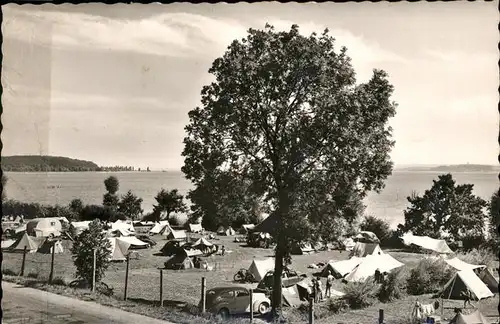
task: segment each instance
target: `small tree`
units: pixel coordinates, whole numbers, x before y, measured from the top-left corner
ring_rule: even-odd
[[[135,219],[139,217],[143,213],[143,209],[141,207],[143,199],[139,198],[133,194],[130,189],[124,196],[122,196],[121,200],[118,204],[118,211],[123,214],[130,218]]]
[[[433,186],[421,196],[417,195],[413,195],[407,198],[411,205],[404,213],[405,217],[405,225],[398,225],[402,232],[411,231],[416,235],[426,235],[435,238],[445,238],[444,233],[449,234],[451,239],[455,241],[461,241],[465,239],[480,238],[484,236],[483,230],[484,222],[486,216],[483,211],[486,206],[486,201],[473,194],[473,184],[456,185],[451,174],[447,174],[438,176],[438,180],[433,180]]]
[[[117,178],[113,176],[111,176],[104,180],[105,187],[107,191],[108,192],[104,194],[103,199],[103,205],[106,206],[116,209],[118,208],[119,199],[116,193],[118,192],[119,188],[119,183]]]
[[[383,220],[372,216],[366,216],[359,228],[364,231],[368,231],[372,232],[377,235],[380,240],[382,245],[386,244],[391,237],[392,231],[389,224]]]
[[[3,203],[6,199],[6,186],[8,178],[7,177],[5,174],[5,173],[2,172],[1,175],[1,189],[0,187],[1,193],[1,202]]]
[[[80,214],[82,211],[84,206],[82,200],[77,198],[75,199],[73,199],[69,204],[69,208],[74,212],[77,214]]]
[[[177,189],[175,189],[168,191],[162,188],[160,192],[156,195],[155,200],[157,201],[157,205],[154,205],[154,209],[153,213],[157,216],[156,217],[158,221],[162,212],[166,213],[166,218],[169,219],[171,213],[182,213],[187,211],[187,206],[184,202],[184,196],[179,194]]]
[[[96,249],[96,283],[100,282],[104,277],[105,273],[109,265],[109,261],[111,245],[104,232],[103,224],[98,220],[94,220],[89,224],[89,228],[85,230],[77,236],[71,250],[74,264],[76,268],[76,274],[77,278],[85,280],[90,284],[93,278],[93,250]]]

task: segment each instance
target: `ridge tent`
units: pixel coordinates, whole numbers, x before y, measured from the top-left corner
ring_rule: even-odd
[[[275,269],[275,261],[272,257],[267,259],[261,260],[254,259],[248,269],[249,272],[255,277],[256,281],[260,282],[268,272]]]
[[[473,271],[473,270],[468,269],[459,271],[446,283],[441,293],[441,297],[447,299],[455,299],[461,300],[465,298],[461,294],[464,289],[468,288],[473,295],[476,300],[480,300],[486,298],[494,296],[494,295],[489,289]]]
[[[220,226],[217,232],[218,235],[233,236],[236,234],[236,233],[233,228],[229,226],[230,227],[225,228]]]
[[[490,323],[482,313],[477,309],[476,311],[470,314],[464,315],[466,314],[459,313],[448,323],[451,324],[488,324]]]
[[[123,251],[117,241],[119,239],[117,238],[107,238],[110,243],[110,249],[111,253],[109,257],[109,261],[125,261],[126,259],[125,255],[128,253],[128,250]]]
[[[192,245],[192,247],[201,251],[204,253],[208,253],[214,251],[215,246],[203,237],[199,239]]]
[[[486,266],[484,269],[480,270],[478,276],[481,280],[489,288],[491,292],[495,294],[499,292],[498,285],[499,284],[497,280],[489,270]]]
[[[362,282],[366,280],[369,276],[374,276],[376,270],[378,269],[382,272],[389,272],[397,268],[404,266],[404,264],[395,259],[388,254],[382,253],[384,254],[380,254],[369,255],[363,258],[360,264],[350,273],[344,279],[349,282]]]
[[[183,230],[172,230],[167,234],[169,235],[166,235],[168,240],[187,240],[187,236],[185,231]]]
[[[194,268],[194,264],[188,256],[180,254],[177,254],[165,262],[165,268],[168,269],[179,270],[186,269],[190,269]]]
[[[380,243],[380,241],[378,237],[373,232],[367,231],[360,231],[355,237],[354,235],[354,240],[359,242],[366,243]]]
[[[7,249],[15,243],[17,241],[13,240],[9,239],[10,240],[1,241],[1,248],[3,249]]]
[[[116,229],[111,229],[107,231],[107,234],[116,237],[128,237],[132,235],[134,235],[135,234],[123,228],[118,228]]]
[[[278,224],[278,214],[276,213],[272,213],[272,214],[268,216],[262,221],[254,227],[252,231],[255,232],[259,232],[268,233],[274,236],[276,228]]]
[[[116,241],[124,253],[128,252],[129,249],[138,249],[145,248],[149,247],[149,244],[142,241],[138,239],[134,236],[128,236],[124,237],[120,237],[116,238]]]
[[[291,250],[291,253],[294,254],[300,255],[309,254],[317,251],[315,251],[315,250],[310,243],[302,243],[298,244],[294,244],[294,245]]]
[[[111,229],[112,231],[119,230],[125,230],[129,232],[135,232],[135,229],[132,222],[128,221],[127,221],[118,220],[111,224]]]
[[[401,237],[404,244],[408,246],[415,245],[425,250],[429,250],[441,254],[450,254],[454,252],[451,249],[447,244],[445,240],[440,240],[431,238],[427,236],[416,236],[410,233],[406,233]]]
[[[161,254],[165,256],[171,256],[176,254],[179,253],[179,252],[182,247],[182,246],[186,244],[185,242],[173,241],[169,241],[164,244],[164,245],[160,250]]]
[[[151,234],[158,234],[162,233],[165,229],[165,227],[170,226],[168,221],[161,221],[157,223],[155,223],[155,224],[151,229],[149,232]]]
[[[301,301],[300,294],[296,285],[292,285],[294,286],[287,287],[283,287],[282,290],[282,302],[283,306],[295,308],[293,307],[299,307],[303,302]]]
[[[24,251],[24,247],[26,247],[28,253],[35,253],[38,249],[45,239],[46,238],[40,237],[34,237],[30,236],[25,232],[20,238],[9,247],[9,250],[16,251]]]
[[[455,257],[451,259],[445,259],[444,261],[449,265],[457,270],[468,270],[466,269],[474,270],[480,268],[484,268],[487,266],[483,265],[476,265],[467,263],[456,257]]]
[[[253,224],[243,224],[240,230],[241,235],[242,234],[247,234],[255,228],[255,225]]]
[[[45,240],[41,245],[38,250],[37,252],[45,254],[50,254],[52,253],[52,249],[55,249],[54,254],[59,254],[64,252],[64,249],[61,241],[59,240],[55,241]]]
[[[328,271],[332,271],[332,275],[337,279],[343,278],[345,276],[350,273],[361,263],[363,259],[355,256],[347,260],[335,261],[337,262],[330,261],[324,268],[321,273],[321,277],[328,277]]]
[[[367,256],[368,255],[379,255],[383,253],[378,243],[368,243],[356,242],[356,243],[351,252],[350,251],[350,256],[363,257]]]
[[[202,225],[200,224],[188,224],[189,230],[190,232],[194,233],[198,233],[203,231]]]

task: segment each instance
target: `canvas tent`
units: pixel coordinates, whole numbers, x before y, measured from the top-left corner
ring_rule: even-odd
[[[128,253],[128,250],[122,251],[122,247],[117,243],[118,238],[108,238],[108,242],[109,241],[111,246],[110,247],[111,255],[110,253],[109,260],[112,261],[125,261],[126,259],[125,255]]]
[[[404,264],[398,261],[388,254],[383,253],[379,254],[369,255],[363,258],[359,265],[350,273],[344,279],[349,282],[360,282],[365,281],[369,277],[374,275],[376,270],[378,269],[382,272],[389,272],[404,265]]]
[[[135,231],[135,229],[132,222],[122,221],[123,220],[118,220],[111,224],[111,232],[118,231],[125,233],[128,233],[128,235],[132,235]]]
[[[445,240],[440,240],[431,238],[427,236],[416,236],[410,233],[407,233],[401,237],[403,241],[406,246],[414,245],[423,249],[441,254],[450,254],[454,252],[451,249],[447,244]]]
[[[361,232],[357,234],[354,238],[354,240],[358,242],[371,243],[380,243],[380,241],[378,237],[373,232],[367,231],[361,231]]]
[[[265,218],[262,222],[261,222],[254,227],[252,231],[255,232],[269,233],[269,234],[273,235],[278,224],[278,215],[274,213]]]
[[[60,236],[62,229],[62,225],[60,220],[56,218],[37,218],[29,221],[26,225],[26,234],[37,237],[47,237],[52,235],[56,236]]]
[[[283,287],[282,290],[282,298],[283,306],[290,307],[297,307],[301,305],[302,303],[298,289],[296,285],[292,285],[294,286],[287,287]]]
[[[254,259],[248,269],[248,271],[254,275],[255,279],[259,282],[262,280],[268,271],[274,270],[275,266],[275,261],[272,257],[267,259],[261,260]]]
[[[192,245],[192,247],[201,251],[204,253],[208,253],[213,251],[215,250],[215,246],[203,237],[199,239]]]
[[[449,259],[445,259],[444,261],[449,265],[457,270],[465,270],[469,269],[472,270],[487,267],[484,265],[476,265],[467,263],[461,260],[456,257]]]
[[[366,243],[356,242],[355,246],[354,247],[350,253],[350,256],[363,257],[367,256],[368,255],[381,254],[383,253],[378,243]]]
[[[217,233],[219,235],[232,236],[236,234],[236,233],[233,228],[229,226],[230,227],[225,228],[221,226],[218,230]]]
[[[149,232],[151,234],[158,234],[163,233],[166,227],[170,227],[170,226],[168,221],[161,221],[157,223],[155,223],[155,224],[151,229]]]
[[[465,314],[459,313],[448,323],[451,324],[488,324],[490,323],[482,313],[481,313],[478,308],[476,311],[470,314]]]
[[[343,260],[334,262],[332,261],[328,262],[322,271],[321,274],[322,277],[327,277],[330,270],[333,276],[338,279],[342,278],[353,271],[362,261],[362,258],[355,256],[347,260]]]
[[[77,235],[78,235],[85,230],[89,228],[90,221],[82,221],[78,222],[71,222],[70,225],[74,230],[76,234]]]
[[[3,249],[7,249],[15,243],[17,241],[13,240],[9,239],[10,240],[1,241],[1,248]]]
[[[242,234],[246,234],[253,230],[255,227],[255,225],[253,224],[243,224],[240,230],[241,235]]]
[[[308,254],[315,252],[315,250],[310,243],[302,243],[298,244],[295,244],[292,248],[292,249],[291,253],[299,255]]]
[[[47,254],[51,254],[53,249],[55,249],[54,252],[55,254],[59,254],[64,252],[64,249],[61,241],[59,240],[53,241],[49,240],[45,240],[41,245],[38,250],[37,252]]]
[[[26,233],[25,233],[9,247],[9,250],[16,251],[24,251],[25,246],[28,253],[35,253],[41,245],[45,239],[46,238],[34,237],[30,236]]]
[[[172,230],[168,233],[167,238],[169,240],[186,240],[187,238],[186,232],[183,230]]]
[[[186,269],[190,269],[194,268],[193,262],[191,260],[188,256],[180,254],[177,254],[165,262],[165,268],[170,269],[177,270]]]
[[[120,237],[116,238],[116,240],[122,251],[126,252],[130,249],[138,249],[145,248],[149,247],[149,244],[140,240],[134,236],[127,236],[125,237]]]
[[[495,294],[499,292],[498,285],[499,284],[497,280],[489,270],[489,269],[485,267],[479,272],[478,276],[486,285],[490,290],[491,292]]]
[[[467,288],[468,288],[476,300],[492,297],[494,295],[475,273],[470,269],[459,271],[447,282],[443,289],[441,293],[441,297],[447,299],[461,299],[465,298],[460,294]]]
[[[186,244],[185,242],[173,241],[169,241],[164,244],[164,245],[160,250],[161,253],[166,256],[170,256],[174,255],[179,252],[182,246]]]
[[[198,233],[203,231],[202,225],[200,224],[189,224],[189,231],[193,233]]]

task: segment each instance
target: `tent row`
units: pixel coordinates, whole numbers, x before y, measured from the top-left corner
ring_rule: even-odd
[[[10,251],[15,252],[23,252],[25,248],[28,253],[33,253],[37,252],[42,253],[52,253],[52,249],[55,249],[54,253],[63,253],[64,249],[61,240],[51,240],[45,237],[36,237],[30,236],[26,233],[25,233],[16,240],[2,241],[2,250]]]

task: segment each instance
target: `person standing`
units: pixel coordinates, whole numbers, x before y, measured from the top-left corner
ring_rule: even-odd
[[[468,288],[466,287],[461,293],[461,294],[464,298],[464,310],[467,306],[467,304],[471,306],[474,306],[471,303],[472,298],[472,294]]]
[[[330,298],[331,296],[331,291],[334,280],[334,278],[331,270],[329,270],[328,273],[326,284],[326,297]]]
[[[316,282],[317,286],[317,293],[318,297],[317,299],[318,301],[316,302],[320,302],[323,301],[323,292],[321,286],[322,284],[320,278],[317,278]]]

